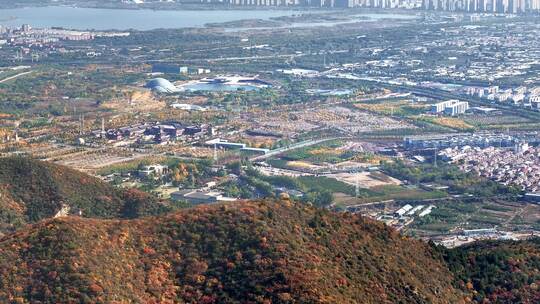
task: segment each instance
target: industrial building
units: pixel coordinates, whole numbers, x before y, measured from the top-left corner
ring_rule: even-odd
[[[188,67],[184,66],[177,65],[171,64],[155,64],[153,65],[152,66],[152,72],[155,73],[176,74],[187,74],[188,72]]]
[[[511,136],[506,134],[488,133],[479,133],[475,134],[467,133],[460,133],[458,134],[446,134],[430,135],[412,136],[404,138],[404,147],[409,150],[436,149],[442,149],[452,147],[462,147],[466,146],[477,147],[513,147],[517,143],[521,141],[532,142],[538,142],[538,137],[534,134],[518,136],[517,135]]]
[[[174,201],[185,201],[191,204],[197,205],[200,204],[208,204],[220,202],[231,202],[237,200],[234,198],[224,197],[221,193],[217,192],[206,192],[197,190],[189,189],[178,191],[171,193],[171,199]]]
[[[211,134],[212,130],[210,126],[204,124],[195,126],[185,126],[179,122],[170,121],[161,123],[160,122],[140,124],[124,127],[117,129],[104,130],[91,132],[97,137],[102,137],[103,132],[106,139],[115,141],[124,140],[135,140],[141,143],[147,142],[150,143],[165,143],[183,138],[197,139],[206,134]]]
[[[414,207],[406,203],[406,205],[396,211],[395,210],[395,215],[401,217],[405,215],[406,213],[410,212],[413,208]]]

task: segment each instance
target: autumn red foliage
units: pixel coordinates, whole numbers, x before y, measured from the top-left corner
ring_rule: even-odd
[[[283,201],[256,201],[189,209],[157,218],[152,217],[135,220],[101,220],[72,217],[44,221],[24,231],[9,235],[0,240],[0,303],[9,303],[21,298],[26,303],[140,303],[460,303],[466,296],[452,285],[452,275],[432,247],[425,243],[405,238],[382,224],[357,216],[336,213]]]

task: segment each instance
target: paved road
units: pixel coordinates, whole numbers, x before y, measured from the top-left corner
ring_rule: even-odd
[[[23,72],[6,78],[1,80],[0,79],[0,83],[3,83],[17,78],[31,73],[34,71],[26,71],[28,72]]]
[[[288,151],[296,149],[314,145],[325,142],[333,140],[345,138],[346,137],[330,137],[332,138],[328,138],[316,140],[312,140],[300,142],[289,146],[273,150],[272,150],[268,153],[264,155],[252,157],[250,160],[253,161],[261,161]]]

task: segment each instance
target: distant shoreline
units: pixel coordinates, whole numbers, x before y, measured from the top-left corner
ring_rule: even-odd
[[[197,4],[161,3],[137,5],[133,4],[96,4],[88,3],[66,4],[44,3],[41,4],[37,3],[34,5],[11,5],[7,4],[3,5],[0,4],[0,10],[24,9],[50,7],[65,7],[87,9],[96,9],[141,10],[168,11],[188,11],[205,10],[209,11],[220,10],[243,11],[271,11],[276,10],[280,11],[325,12],[336,12],[345,11],[350,12],[357,11],[361,11],[377,13],[394,13],[398,12],[401,14],[416,14],[419,10],[411,9],[391,9],[369,8],[362,8],[358,7],[352,8],[332,8],[326,7],[292,6],[240,6],[208,4]]]
[[[0,22],[9,22],[14,21],[18,19],[18,17],[14,16],[10,16],[6,18],[0,18]]]
[[[359,22],[371,19],[371,16],[363,17],[359,15],[379,15],[373,20],[386,19],[407,19],[418,15],[418,11],[413,10],[350,8],[351,9],[336,8],[332,9],[324,8],[288,7],[263,7],[259,8],[247,7],[229,7],[221,10],[221,6],[212,6],[212,10],[207,6],[190,7],[192,9],[156,10],[140,7],[136,9],[121,9],[86,7],[71,5],[58,5],[56,6],[29,6],[25,8],[7,9],[0,9],[0,25],[20,26],[17,22],[30,24],[36,27],[59,27],[69,29],[82,30],[143,31],[159,29],[173,29],[202,28],[213,29],[218,28],[259,29],[286,28],[288,24],[293,27],[338,25]],[[78,21],[61,23],[62,15],[82,16]],[[107,23],[106,20],[117,16],[124,16],[125,23]],[[85,17],[95,15],[97,19],[84,21]],[[156,16],[163,17],[163,22],[154,22]],[[104,18],[99,24],[92,21]],[[140,23],[140,19],[147,19],[148,22]],[[179,23],[174,20],[185,20]],[[206,7],[206,9],[201,9],[197,7]]]
[[[248,11],[263,10],[279,10],[302,11],[311,10],[315,11],[328,10],[345,10],[342,8],[328,8],[306,7],[296,6],[298,7],[276,6],[242,6],[220,5],[194,4],[179,4],[161,3],[137,5],[125,4],[114,4],[108,5],[104,4],[100,5],[94,5],[86,3],[72,4],[64,4],[46,3],[40,4],[36,3],[35,5],[0,5],[0,10],[24,9],[50,7],[65,7],[87,9],[107,9],[130,10],[144,10],[167,11],[181,11],[202,10],[206,10],[210,11],[215,10],[244,10]]]

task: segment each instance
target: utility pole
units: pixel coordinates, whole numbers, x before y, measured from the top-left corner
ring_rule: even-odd
[[[359,185],[358,176],[356,176],[355,181],[355,196],[358,198],[360,195]]]
[[[81,114],[80,119],[80,135],[83,135],[84,131],[84,114]]]
[[[104,138],[105,138],[106,133],[105,130],[105,120],[103,116],[101,119],[101,137]]]

